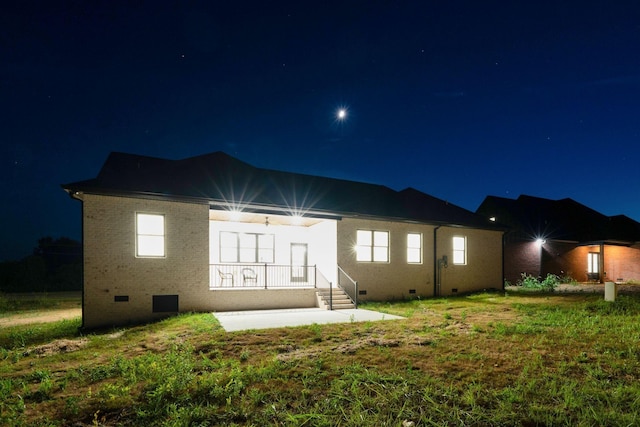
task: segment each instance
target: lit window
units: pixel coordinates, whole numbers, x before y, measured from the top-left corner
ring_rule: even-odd
[[[257,261],[261,263],[274,263],[274,234],[258,234],[257,237],[258,242],[257,249]]]
[[[150,214],[136,213],[136,256],[141,257],[165,257],[165,236],[164,215],[154,214]]]
[[[231,232],[220,232],[220,261],[224,263],[235,263],[239,262],[246,263],[254,263],[258,262],[265,263],[274,263],[274,235],[270,234],[243,233]]]
[[[228,232],[220,232],[220,262],[225,263],[234,263],[238,262],[238,233]]]
[[[422,235],[419,233],[409,233],[407,236],[407,263],[422,263]]]
[[[462,236],[453,236],[453,264],[462,265],[466,265],[466,237]]]
[[[366,262],[389,262],[389,233],[385,231],[357,230],[356,257],[357,261]]]
[[[592,253],[588,253],[588,273],[599,273],[599,253],[595,253],[591,252]]]
[[[239,257],[240,262],[248,263],[256,261],[256,251],[257,247],[256,236],[255,234],[249,234],[243,233],[239,235],[240,246]]]

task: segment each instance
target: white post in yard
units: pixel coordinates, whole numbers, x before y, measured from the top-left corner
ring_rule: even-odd
[[[605,282],[605,292],[604,297],[605,301],[615,301],[617,294],[617,284],[614,282]]]

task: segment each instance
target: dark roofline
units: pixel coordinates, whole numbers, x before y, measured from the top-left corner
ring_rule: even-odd
[[[307,216],[339,218],[348,217],[428,224],[502,231],[506,230],[470,211],[410,188],[398,192],[384,185],[359,182],[327,177],[266,169],[252,166],[222,152],[218,152],[177,160],[170,160],[117,152],[113,152],[108,157],[96,178],[65,184],[61,186],[71,197],[82,200],[82,193],[181,201],[206,204],[219,207],[230,206],[228,201],[240,197],[236,203],[247,211],[270,213],[285,213],[297,208]],[[245,195],[248,189],[255,190],[254,198]]]
[[[573,242],[580,245],[603,244],[631,246],[640,242],[640,223],[624,215],[607,216],[570,198],[555,200],[526,195],[521,195],[516,199],[490,195],[486,197],[475,212],[486,216],[495,215],[498,221],[502,221],[518,233],[533,234],[542,232],[541,236],[550,241],[565,242]]]

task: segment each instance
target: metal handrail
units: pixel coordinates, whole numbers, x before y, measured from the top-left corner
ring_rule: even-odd
[[[315,265],[296,266],[288,265],[280,265],[264,263],[235,263],[221,264],[210,264],[210,278],[209,285],[210,289],[231,288],[262,288],[266,289],[276,287],[280,288],[285,287],[297,288],[308,287],[317,287],[317,281],[318,273]]]
[[[337,280],[337,285],[342,288],[352,301],[356,310],[358,307],[358,298],[357,300],[358,292],[358,282],[356,281],[338,265],[337,266],[338,271]],[[349,291],[343,284],[340,277],[345,277],[349,281],[353,288],[353,295],[351,295]]]
[[[331,281],[330,282],[319,269],[316,269],[316,273],[317,277],[319,280],[316,282],[317,288],[321,288],[324,289],[328,288],[329,290],[329,310],[333,310],[333,300],[332,289],[333,285]]]

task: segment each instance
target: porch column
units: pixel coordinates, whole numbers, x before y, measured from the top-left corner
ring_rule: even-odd
[[[600,243],[599,256],[599,283],[603,284],[605,282],[604,271],[604,243]]]

